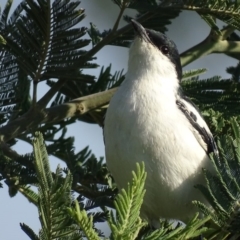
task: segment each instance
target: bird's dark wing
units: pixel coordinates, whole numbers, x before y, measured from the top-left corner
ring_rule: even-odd
[[[203,118],[193,105],[186,99],[177,99],[176,103],[178,107],[186,117],[189,121],[195,131],[194,130],[194,134],[196,138],[199,142],[202,147],[203,147],[207,154],[210,154],[212,151],[217,157],[218,155],[218,150],[215,142],[211,132],[210,131],[206,123]]]

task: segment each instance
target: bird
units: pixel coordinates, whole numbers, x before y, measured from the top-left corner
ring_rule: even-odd
[[[104,127],[105,152],[107,166],[119,189],[126,188],[132,177],[132,172],[136,167],[136,162],[144,162],[147,175],[145,186],[146,191],[141,208],[141,217],[145,219],[151,224],[156,224],[161,219],[173,219],[187,222],[196,214],[196,208],[192,203],[193,199],[208,204],[200,191],[193,187],[197,184],[205,184],[202,168],[212,169],[209,153],[219,154],[211,131],[196,107],[184,93],[180,85],[182,77],[182,68],[180,60],[180,56],[175,43],[164,34],[155,30],[144,28],[137,20],[131,19],[132,25],[135,33],[135,37],[129,49],[128,68],[124,80],[111,99],[105,116]]]

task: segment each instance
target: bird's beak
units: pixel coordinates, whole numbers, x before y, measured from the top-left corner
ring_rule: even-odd
[[[131,19],[132,24],[136,35],[143,39],[143,40],[147,42],[151,42],[151,41],[144,27],[139,23],[133,19]]]

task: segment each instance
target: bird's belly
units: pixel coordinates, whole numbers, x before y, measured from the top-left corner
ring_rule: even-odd
[[[151,221],[161,218],[177,219],[185,221],[192,216],[194,211],[191,200],[203,200],[199,191],[194,188],[194,184],[203,183],[203,175],[200,171],[210,162],[205,152],[199,144],[189,128],[181,124],[185,116],[177,109],[169,111],[163,111],[156,108],[147,110],[141,107],[139,108],[135,107],[131,109],[131,106],[126,106],[122,103],[118,110],[109,108],[106,118],[104,134],[105,135],[106,155],[107,165],[115,180],[119,188],[126,188],[127,184],[132,178],[131,172],[136,168],[136,162],[144,162],[147,173],[146,188],[146,192],[141,211],[143,217]],[[148,113],[154,113],[154,116]]]

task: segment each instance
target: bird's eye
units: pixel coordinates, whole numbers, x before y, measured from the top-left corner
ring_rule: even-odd
[[[163,54],[167,55],[169,53],[169,49],[168,46],[164,45],[162,46],[161,46],[160,50],[161,50]]]

